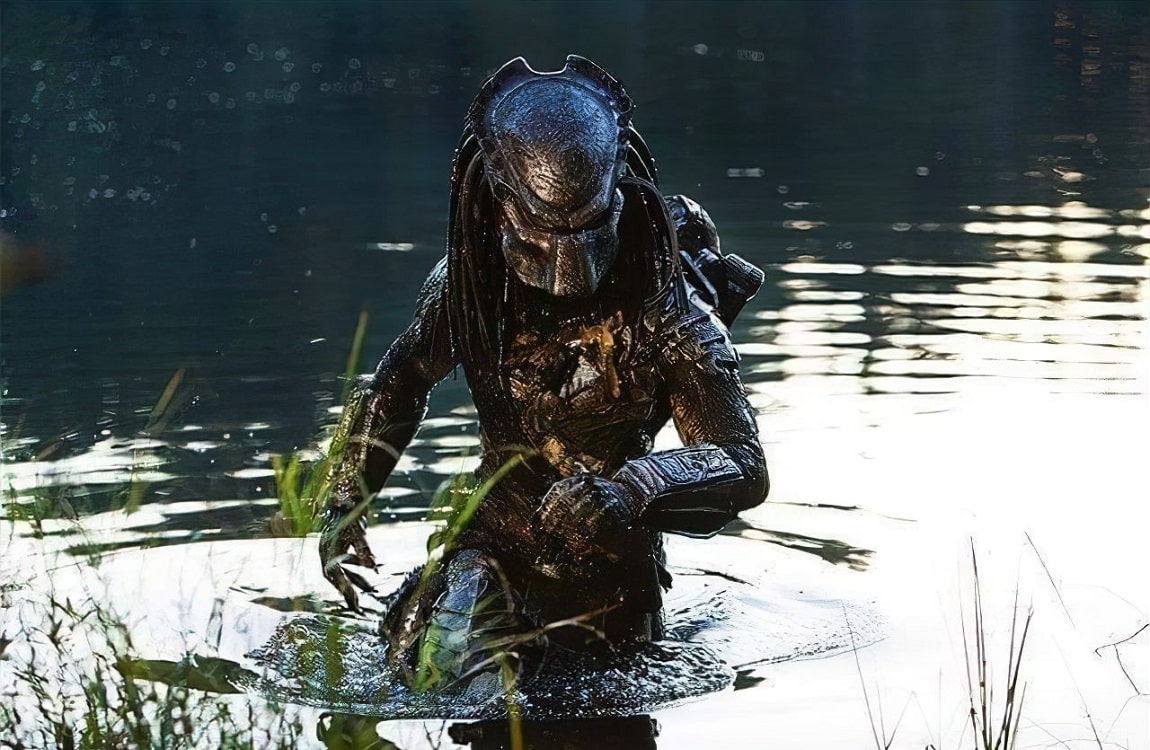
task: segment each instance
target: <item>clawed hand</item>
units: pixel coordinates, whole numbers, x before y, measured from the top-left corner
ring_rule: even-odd
[[[342,594],[349,609],[358,613],[362,611],[358,604],[357,587],[369,595],[375,595],[375,588],[357,572],[346,569],[347,564],[376,570],[377,564],[365,537],[366,521],[362,512],[341,512],[329,509],[326,513],[326,517],[320,540],[320,556],[325,578]]]
[[[633,525],[634,519],[629,507],[627,490],[620,484],[590,473],[554,482],[532,519],[532,529],[541,546],[537,561],[541,566],[549,566],[562,561],[576,561],[591,552],[609,553],[611,545],[622,540],[622,534]]]

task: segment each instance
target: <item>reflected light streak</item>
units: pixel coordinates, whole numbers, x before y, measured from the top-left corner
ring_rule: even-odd
[[[1084,263],[1053,261],[1019,260],[1021,261],[1003,261],[997,265],[1005,271],[1014,272],[1019,278],[1041,278],[1052,277],[1056,279],[1075,277],[1098,278],[1150,278],[1150,267],[1140,264],[1122,264]]]
[[[955,277],[978,278],[1001,278],[1002,273],[993,266],[979,265],[949,266],[939,265],[892,264],[875,266],[871,269],[874,273],[892,276],[915,277]]]
[[[1001,339],[990,339],[970,334],[960,334],[947,336],[923,337],[906,349],[908,336],[892,336],[887,340],[897,348],[884,348],[873,352],[875,360],[904,360],[913,359],[915,354],[929,353],[943,356],[935,357],[933,361],[944,361],[946,357],[967,356],[982,360],[1034,361],[1064,363],[1130,364],[1141,358],[1141,352],[1130,348],[1093,344],[1066,344],[1050,342],[1023,342]],[[897,357],[890,354],[902,352]]]
[[[789,295],[798,302],[848,302],[860,300],[865,296],[862,292],[854,291],[810,290],[798,290]]]
[[[992,376],[965,375],[950,377],[927,378],[908,376],[885,375],[866,379],[866,385],[871,391],[894,394],[943,394],[960,393],[970,396],[992,395],[1004,398],[1007,394],[1034,395],[1034,381],[1028,378],[1015,379]],[[1138,382],[1130,379],[1104,381],[1095,379],[1082,380],[1065,379],[1047,381],[1044,385],[1044,391],[1051,393],[1087,393],[1140,394],[1142,390]]]
[[[7,462],[3,463],[5,487],[20,492],[37,487],[60,484],[79,485],[113,485],[134,482],[158,483],[170,480],[175,476],[157,470],[169,461],[155,452],[167,444],[160,441],[148,439],[119,440],[109,439],[96,443],[83,453],[54,460]]]
[[[859,321],[864,319],[866,309],[862,305],[852,304],[796,304],[784,307],[779,311],[780,317],[785,320],[806,321],[810,320]]]
[[[1039,336],[1043,337],[1061,334],[1079,334],[1104,330],[1114,333],[1139,336],[1144,327],[1144,320],[1074,320],[1044,319],[1021,321],[1017,319],[982,318],[964,318],[962,319],[940,319],[933,321],[936,326],[959,331],[1006,336]]]
[[[1065,240],[1057,243],[1055,249],[1059,256],[1066,260],[1080,262],[1086,261],[1095,255],[1101,254],[1109,250],[1108,246],[1102,243],[1082,240]]]
[[[770,357],[795,356],[828,357],[836,356],[842,352],[842,348],[828,345],[807,345],[801,346],[772,344],[755,342],[737,344],[735,348],[741,357]]]
[[[886,360],[873,363],[868,371],[878,375],[915,376],[937,377],[971,375],[987,377],[1038,380],[1132,380],[1129,365],[1124,363],[1072,362],[1058,361],[1054,362],[1011,359],[924,359],[920,360]]]
[[[783,272],[800,276],[780,278],[778,284],[789,303],[755,315],[764,324],[747,329],[753,343],[739,346],[740,353],[760,360],[743,364],[751,378],[788,388],[795,382],[858,380],[864,393],[955,393],[1038,386],[1042,392],[1138,393],[1144,379],[1146,292],[1150,285],[1150,265],[1140,262],[1150,246],[1122,247],[1127,262],[1091,262],[1095,257],[1110,259],[1119,248],[1114,240],[1098,241],[1115,235],[1146,236],[1150,226],[1110,224],[1117,213],[1073,202],[1060,206],[1007,206],[971,207],[990,217],[1019,217],[1024,220],[967,222],[962,228],[972,234],[1003,235],[992,244],[1007,259],[951,265],[890,261],[870,267],[852,263],[826,263],[805,259],[779,266]],[[877,275],[851,289],[831,277],[863,274],[870,269]],[[869,293],[876,280],[880,288],[874,296]]]
[[[785,278],[778,281],[778,285],[782,288],[789,289],[824,289],[828,286],[828,282],[822,279],[800,278]]]
[[[797,274],[828,274],[851,275],[863,274],[867,267],[858,264],[846,263],[821,263],[800,261],[784,264],[779,267],[783,272]]]
[[[456,434],[425,438],[418,441],[418,444],[444,449],[475,448],[479,446],[480,442],[477,435],[465,434]]]
[[[994,308],[1006,306],[1019,306],[1031,304],[1033,300],[1026,298],[1014,298],[989,294],[966,293],[961,291],[954,293],[907,292],[894,292],[889,297],[896,303],[909,306],[943,306],[966,307],[981,307]]]
[[[1123,278],[1150,278],[1150,269],[1146,265],[1033,261],[1029,260],[1002,261],[993,265],[976,265],[954,266],[903,264],[875,265],[871,270],[877,274],[908,277],[949,277],[1001,279],[1006,278],[1036,278],[1078,276],[1082,277]]]
[[[479,466],[480,460],[478,456],[450,456],[422,466],[422,470],[442,476],[454,476],[460,474],[466,474],[474,472]]]
[[[845,346],[861,346],[869,343],[873,340],[870,335],[859,332],[833,331],[807,331],[803,332],[784,333],[777,336],[775,341],[778,346],[795,347],[824,346],[832,345]]]
[[[1039,218],[1056,217],[1066,219],[1105,219],[1113,216],[1113,211],[1090,206],[1080,201],[1072,201],[1056,207],[1041,205],[993,205],[984,207],[978,206],[967,206],[968,210],[999,216],[1024,216],[1032,218]]]
[[[779,371],[787,375],[819,375],[823,374],[838,375],[861,375],[864,369],[862,360],[865,355],[865,351],[857,350],[852,354],[846,354],[835,357],[793,357],[778,363]]]
[[[1052,281],[1032,279],[999,279],[984,283],[967,283],[956,285],[960,296],[981,297],[986,296],[998,300],[997,304],[1008,304],[1011,298],[1027,303],[1036,300],[1087,300],[1125,292],[1129,289],[1128,285],[1091,281]],[[978,302],[970,302],[967,304],[977,306]]]
[[[1006,221],[1002,222],[970,222],[962,225],[962,230],[972,234],[989,235],[1008,235],[1032,237],[1041,237],[1056,236],[1074,239],[1081,239],[1111,236],[1118,232],[1119,228],[1114,226],[1094,223],[1066,221],[1060,222],[1047,222],[1031,221],[1015,222]]]

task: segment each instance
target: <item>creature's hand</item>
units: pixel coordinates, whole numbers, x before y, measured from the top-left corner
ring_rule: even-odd
[[[357,507],[351,511],[343,511],[332,508],[325,511],[325,520],[319,547],[324,576],[343,596],[349,609],[360,612],[355,586],[367,593],[374,593],[374,588],[361,575],[345,568],[346,563],[376,570],[377,564],[365,538],[366,523],[362,507]]]
[[[555,482],[541,503],[532,520],[533,533],[539,542],[538,563],[544,567],[561,563],[575,563],[593,553],[610,557],[619,544],[625,544],[626,537],[634,522],[629,491],[623,485],[595,475],[585,474]]]

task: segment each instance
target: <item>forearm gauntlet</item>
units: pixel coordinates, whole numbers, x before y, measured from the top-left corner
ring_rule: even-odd
[[[332,478],[334,482],[327,504],[329,510],[344,513],[350,512],[365,497],[369,497],[381,488],[414,435],[426,411],[427,394],[425,389],[402,389],[393,381],[381,385],[377,376],[364,376],[358,379],[349,396],[331,445],[330,454],[333,458]]]
[[[632,497],[631,510],[650,528],[697,537],[710,537],[717,533],[741,510],[761,502],[764,492],[762,466],[756,470],[754,452],[704,443],[699,445],[661,452],[627,462],[613,478],[628,489]]]

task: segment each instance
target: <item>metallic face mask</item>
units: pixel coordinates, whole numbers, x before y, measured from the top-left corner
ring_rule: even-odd
[[[502,248],[507,264],[523,283],[546,291],[555,296],[587,296],[594,293],[599,282],[615,260],[619,243],[617,229],[623,203],[622,194],[615,189],[613,199],[603,214],[592,225],[567,232],[536,229],[516,208],[505,202],[503,209],[502,232]]]
[[[630,101],[618,83],[599,67],[580,57],[570,56],[562,71],[538,74],[521,57],[505,65],[483,86],[468,115],[484,154],[486,178],[501,211],[502,249],[508,266],[522,282],[557,296],[583,296],[592,294],[614,261],[618,247],[617,227],[623,201],[616,185],[625,167]]]

